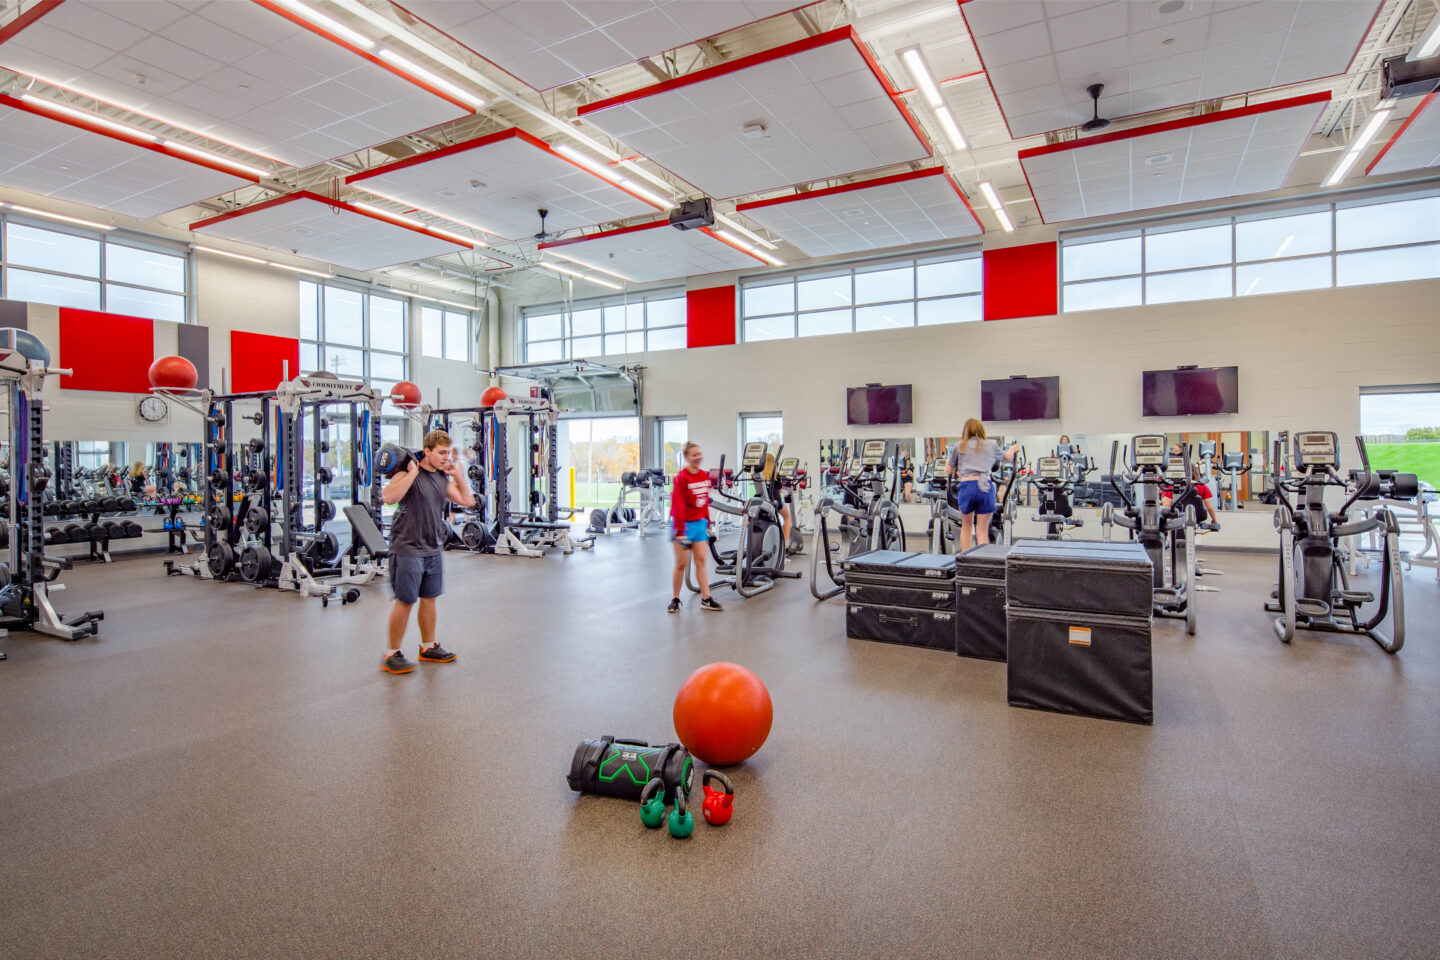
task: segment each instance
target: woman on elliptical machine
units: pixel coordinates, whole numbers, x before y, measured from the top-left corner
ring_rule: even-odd
[[[1002,452],[995,440],[988,439],[981,421],[973,418],[966,420],[961,438],[950,453],[946,468],[946,477],[957,476],[956,507],[963,515],[960,536],[961,553],[973,546],[988,544],[990,519],[998,507],[990,474],[992,466],[1001,458],[1011,462],[1019,448],[1018,442]]]

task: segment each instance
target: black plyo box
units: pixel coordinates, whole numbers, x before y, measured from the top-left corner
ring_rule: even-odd
[[[1153,692],[1150,618],[1108,616],[1099,614],[1011,607],[1007,608],[1008,661],[1007,666],[1007,700],[1011,705],[1091,717],[1147,724],[1153,723]]]
[[[1137,542],[1109,543],[1084,541],[1020,540],[1012,546],[1006,561],[1006,593],[1008,606],[1117,616],[1150,617],[1153,600],[1153,566],[1143,547]]]
[[[951,651],[955,646],[955,613],[953,609],[941,610],[928,610],[891,606],[875,606],[857,603],[847,603],[846,628],[849,638],[877,641]]]
[[[956,655],[1004,662],[1007,658],[1007,642],[1005,566],[1010,547],[1004,544],[989,544],[975,547],[956,557]]]

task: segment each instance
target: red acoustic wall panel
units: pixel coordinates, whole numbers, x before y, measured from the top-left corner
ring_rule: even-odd
[[[284,378],[284,363],[288,362],[288,371],[291,379],[299,374],[299,339],[236,331],[231,331],[231,383],[229,389],[234,392],[273,390]]]
[[[983,251],[984,321],[1010,318],[1054,315],[1058,310],[1057,242],[1047,242]]]
[[[735,344],[736,340],[736,309],[735,286],[724,286],[687,291],[687,347],[698,347]]]
[[[60,386],[65,389],[134,393],[147,393],[150,388],[148,369],[154,358],[154,320],[72,308],[63,308],[59,309],[59,367],[73,369],[73,375],[60,378]]]

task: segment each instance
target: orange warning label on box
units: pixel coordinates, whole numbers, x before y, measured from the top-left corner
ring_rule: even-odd
[[[1091,628],[1070,626],[1069,629],[1068,639],[1070,644],[1087,647],[1091,645]]]

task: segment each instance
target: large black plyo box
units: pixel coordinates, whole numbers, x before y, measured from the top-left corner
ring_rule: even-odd
[[[946,555],[884,550],[872,550],[847,558],[842,565],[847,573],[851,572],[913,578],[924,581],[945,580],[952,579],[955,574],[955,558]]]
[[[888,576],[847,572],[845,580],[847,602],[906,607],[915,609],[955,611],[956,598],[954,580],[944,580],[928,583],[910,577]]]
[[[1012,605],[1007,608],[1008,647],[1007,700],[1011,705],[1085,716],[1149,724],[1153,722],[1153,698],[1150,617],[1118,617],[1099,614],[1018,608]]]
[[[842,561],[842,567],[847,573],[853,572],[891,575],[895,563],[920,555],[914,552],[883,550],[870,550],[850,557]]]
[[[955,647],[955,614],[954,610],[923,610],[905,607],[878,606],[847,602],[846,626],[847,636],[856,639],[878,641],[950,651]]]
[[[975,547],[956,557],[956,653],[961,656],[1003,661],[1007,659],[1006,587],[1005,582],[1006,560],[1010,547],[1003,544],[989,544]]]
[[[1010,606],[1124,617],[1148,618],[1153,609],[1153,566],[1144,548],[1137,542],[1114,543],[1052,540],[1019,540],[1012,547],[1006,561],[1007,602]]]

